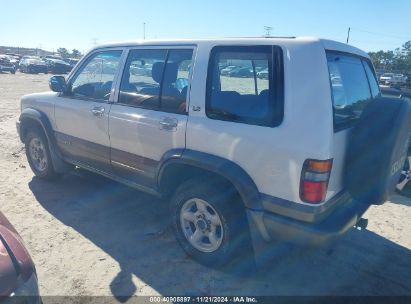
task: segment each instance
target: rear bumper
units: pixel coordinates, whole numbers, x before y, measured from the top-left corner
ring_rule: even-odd
[[[247,214],[251,227],[253,239],[257,236],[263,241],[267,243],[273,241],[280,241],[292,244],[314,246],[331,241],[342,235],[355,225],[370,206],[360,202],[351,200],[347,200],[338,204],[321,219],[313,222],[307,222],[276,214],[266,211],[247,210]]]
[[[336,210],[325,219],[316,223],[307,223],[293,220],[271,214],[265,213],[263,217],[264,226],[265,226],[270,237],[275,239],[303,245],[318,245],[332,240],[342,235],[354,226],[365,212],[369,206],[358,202],[351,202]]]

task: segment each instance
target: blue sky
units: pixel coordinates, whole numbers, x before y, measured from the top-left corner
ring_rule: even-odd
[[[367,51],[395,49],[411,38],[411,0],[405,0],[265,0],[208,0],[204,1],[188,0],[174,0],[170,1],[156,0],[119,0],[115,1],[79,0],[54,0],[20,1],[16,4],[9,0],[0,0],[3,13],[0,19],[0,45],[31,47],[40,47],[51,50],[66,46],[69,50],[76,48],[83,52],[92,47],[96,38],[98,44],[111,41],[138,39],[143,38],[143,22],[146,22],[146,38],[200,38],[254,36],[264,35],[264,26],[272,26],[271,34],[275,36],[316,36],[345,42],[348,27],[352,26],[350,43]]]

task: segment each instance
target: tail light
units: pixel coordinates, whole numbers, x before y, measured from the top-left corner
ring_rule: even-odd
[[[325,199],[330,175],[332,166],[332,159],[326,160],[319,160],[307,159],[304,163],[301,175],[300,190],[300,197],[302,201],[313,204],[317,204],[323,202]]]

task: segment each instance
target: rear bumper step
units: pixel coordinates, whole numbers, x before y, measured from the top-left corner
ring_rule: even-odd
[[[357,201],[349,201],[335,209],[321,221],[311,223],[296,220],[265,211],[247,210],[247,214],[253,239],[253,245],[260,246],[265,243],[267,245],[271,242],[286,242],[292,244],[314,246],[331,241],[342,235],[349,230],[354,227],[365,229],[367,225],[368,221],[362,218],[362,216],[370,206]]]

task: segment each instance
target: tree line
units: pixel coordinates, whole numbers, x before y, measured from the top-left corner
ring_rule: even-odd
[[[80,51],[76,49],[73,49],[71,52],[71,53],[65,48],[58,48],[56,52],[63,58],[78,58],[82,57],[82,55]]]
[[[369,56],[373,62],[375,69],[379,72],[390,72],[406,74],[411,74],[411,41],[408,41],[399,48],[397,48],[393,51],[387,51],[369,52]]]

